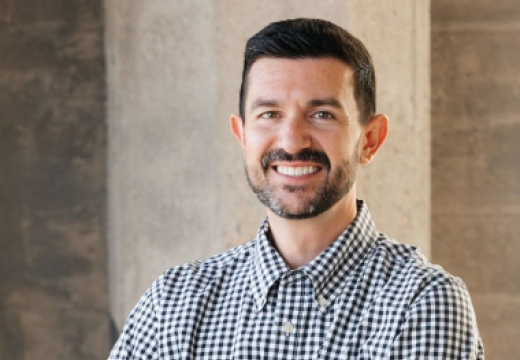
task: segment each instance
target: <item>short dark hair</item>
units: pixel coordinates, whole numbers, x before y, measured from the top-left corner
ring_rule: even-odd
[[[292,59],[332,57],[341,60],[354,70],[354,95],[360,114],[360,123],[365,124],[375,114],[376,102],[376,85],[374,67],[369,53],[361,41],[342,28],[328,21],[318,19],[298,18],[271,23],[249,39],[245,47],[244,65],[240,92],[239,109],[241,117],[245,121],[245,98],[247,94],[248,80],[248,74],[254,62],[260,58],[288,58]]]

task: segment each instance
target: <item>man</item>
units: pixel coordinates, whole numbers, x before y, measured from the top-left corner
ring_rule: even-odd
[[[112,359],[483,359],[483,350],[468,292],[461,280],[428,263],[416,248],[399,244],[376,231],[366,204],[356,199],[356,169],[359,164],[369,164],[387,136],[387,117],[375,114],[375,76],[370,56],[361,42],[340,27],[322,20],[296,19],[271,24],[249,39],[246,48],[240,100],[240,115],[231,116],[231,128],[242,147],[249,184],[267,210],[267,218],[253,241],[207,260],[173,268],[162,275],[145,294],[132,312],[111,354]]]

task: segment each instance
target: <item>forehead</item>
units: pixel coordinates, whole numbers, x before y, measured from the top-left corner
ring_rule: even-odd
[[[250,104],[256,97],[275,97],[281,100],[300,97],[308,98],[333,97],[341,101],[347,101],[353,97],[353,72],[352,68],[339,59],[327,57],[322,58],[287,59],[283,58],[259,58],[252,66],[248,75],[248,94],[246,103]]]

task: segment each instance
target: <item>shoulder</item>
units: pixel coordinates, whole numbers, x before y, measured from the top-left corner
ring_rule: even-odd
[[[378,268],[381,274],[386,280],[386,284],[385,288],[388,290],[393,288],[401,292],[406,291],[410,296],[409,301],[413,302],[426,293],[438,287],[458,289],[458,291],[467,292],[465,284],[461,279],[452,275],[443,269],[441,266],[433,264],[422,254],[419,248],[410,245],[402,244],[388,237],[384,234],[380,234],[372,252],[369,256],[369,262]]]
[[[483,359],[483,345],[479,334],[472,302],[466,286],[462,280],[444,270],[441,266],[430,263],[417,247],[400,244],[395,241],[382,236],[373,254],[376,258],[383,259],[390,264],[387,268],[387,282],[379,294],[379,300],[394,309],[400,307],[399,327],[398,334],[392,345],[392,357],[399,358],[458,359]],[[445,345],[451,343],[450,348]]]
[[[254,247],[254,241],[232,249],[203,261],[197,261],[173,267],[163,273],[143,295],[128,317],[122,332],[110,355],[110,359],[146,358],[155,359],[159,358],[157,350],[158,333],[165,330],[161,328],[165,323],[169,323],[184,310],[193,308],[193,298],[198,299],[203,297],[191,296],[206,290],[214,284],[221,283],[223,279],[230,274],[243,274]]]
[[[153,284],[151,288],[156,305],[161,306],[164,301],[170,301],[186,292],[201,292],[216,282],[228,277],[235,275],[244,276],[249,265],[254,249],[255,239],[243,245],[228,250],[205,260],[198,260],[173,267],[164,272]]]

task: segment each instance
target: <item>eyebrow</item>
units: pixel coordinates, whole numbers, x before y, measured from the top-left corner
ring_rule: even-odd
[[[320,99],[314,99],[310,100],[307,104],[311,107],[326,106],[330,106],[341,109],[342,107],[341,103],[337,99],[330,97],[326,98]],[[258,108],[267,107],[277,107],[281,105],[278,101],[269,99],[258,99],[253,102],[251,106],[251,110],[254,110]]]
[[[279,102],[275,100],[265,99],[258,99],[254,101],[251,106],[251,110],[254,110],[258,108],[267,107],[277,107],[279,106]]]
[[[334,98],[328,97],[330,98],[317,99],[309,100],[308,105],[312,107],[324,106],[330,106],[332,107],[341,109],[342,107],[341,103],[336,99]]]

